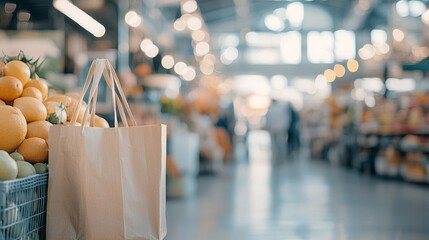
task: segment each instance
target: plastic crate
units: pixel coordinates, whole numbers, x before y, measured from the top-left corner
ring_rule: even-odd
[[[38,174],[26,178],[0,182],[0,240],[30,239],[34,240],[45,239],[46,221],[46,210],[48,183],[48,173],[44,174]]]

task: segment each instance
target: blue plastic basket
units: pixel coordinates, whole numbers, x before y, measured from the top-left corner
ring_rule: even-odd
[[[48,183],[48,173],[44,174],[39,174],[20,179],[5,181],[0,181],[0,240],[30,239],[34,240],[45,239],[46,223],[46,210]]]

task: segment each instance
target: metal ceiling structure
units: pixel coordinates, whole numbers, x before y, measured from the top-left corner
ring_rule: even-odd
[[[129,33],[121,30],[118,22],[123,22],[124,11],[135,9],[144,17],[144,27],[137,29],[132,29],[128,32],[137,36],[136,41],[141,41],[144,35],[163,36],[164,46],[180,51],[184,54],[193,54],[190,50],[182,49],[175,44],[187,41],[191,44],[190,35],[186,36],[182,33],[175,32],[172,26],[174,21],[181,16],[181,8],[182,0],[71,0],[75,4],[103,24],[106,28],[106,35],[100,38],[96,38],[85,31],[79,26],[52,7],[53,0],[0,0],[0,29],[7,30],[14,30],[31,29],[35,30],[58,29],[64,29],[68,32],[76,32],[87,38],[91,48],[97,49],[102,48],[119,48],[118,40],[121,35]],[[269,32],[263,21],[264,17],[278,8],[284,8],[289,4],[298,1],[286,0],[196,0],[202,18],[211,36],[215,37],[225,33],[231,33],[243,36],[243,34],[250,31],[261,32]],[[315,29],[333,31],[341,29],[353,30],[358,34],[364,33],[368,35],[370,30],[376,28],[387,28],[389,23],[389,15],[392,5],[398,0],[300,0],[310,9],[314,9],[329,16],[331,24],[327,24],[322,20],[315,20],[314,16],[306,16],[306,20],[309,24],[309,29],[299,29],[299,31],[310,31],[320,23],[324,26],[320,29]],[[255,66],[252,70],[259,72],[258,68],[273,72],[287,71],[291,72],[296,71],[295,66]],[[31,14],[29,24],[24,25],[20,24],[19,16],[20,12],[27,12]],[[13,3],[17,6],[12,13],[6,11],[5,7],[7,3]],[[428,6],[429,0],[419,0]],[[291,30],[287,25],[283,32]],[[130,51],[133,40],[130,36]],[[405,27],[414,27],[412,23]],[[246,68],[246,66],[237,66],[237,68]],[[305,62],[301,69],[306,69]],[[327,67],[320,64],[321,69]]]

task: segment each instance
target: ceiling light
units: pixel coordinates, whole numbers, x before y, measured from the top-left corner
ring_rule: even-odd
[[[58,10],[68,17],[74,21],[86,30],[92,34],[96,37],[102,37],[105,33],[105,27],[93,18],[76,6],[67,0],[56,0],[53,2],[53,6]]]
[[[196,75],[196,72],[194,67],[190,66],[188,66],[186,71],[187,72],[182,75],[183,80],[187,81],[191,81],[195,79]]]
[[[386,43],[387,39],[387,34],[384,30],[378,29],[373,29],[371,32],[371,42],[376,46],[382,45],[382,44]]]
[[[182,6],[182,9],[184,12],[191,13],[197,10],[198,6],[197,7],[197,2],[193,0],[189,0],[185,2],[184,2]]]
[[[148,51],[153,44],[153,43],[150,39],[146,38],[144,39],[143,39],[140,45],[141,50],[144,52]]]
[[[235,60],[236,60],[238,56],[238,52],[237,48],[233,47],[228,47],[230,48],[225,49],[221,55],[221,61],[225,64],[231,63]]]
[[[429,10],[425,11],[421,16],[421,18],[422,22],[426,24],[427,25],[429,25]]]
[[[374,96],[371,95],[367,95],[369,96],[366,96],[364,101],[366,105],[370,108],[374,107],[375,105],[375,100]]]
[[[336,77],[343,77],[345,74],[345,67],[343,65],[339,64],[335,64],[334,68],[333,69],[335,73]]]
[[[422,15],[426,10],[426,4],[421,1],[412,0],[408,2],[409,8],[409,12],[411,16],[415,16],[416,17]]]
[[[296,27],[301,27],[304,17],[304,5],[300,2],[294,2],[289,4],[288,3],[286,11],[287,13],[287,17],[291,26]]]
[[[356,72],[357,72],[358,68],[359,70],[359,65],[358,61],[357,61],[354,59],[349,59],[347,62],[347,67],[349,71],[353,73]]]
[[[378,47],[377,50],[378,50],[380,54],[387,54],[390,50],[390,46],[386,43],[384,43],[384,44]]]
[[[208,54],[204,56],[203,59],[203,60],[211,63],[214,64],[215,61],[216,63],[216,57],[212,54]]]
[[[191,30],[196,30],[201,29],[202,25],[202,21],[197,17],[194,16],[190,18],[187,21],[187,27]]]
[[[159,51],[159,49],[156,45],[152,45],[150,48],[145,51],[145,53],[148,57],[153,58],[158,55]]]
[[[359,49],[358,53],[360,58],[364,60],[367,60],[373,58],[375,55],[375,47],[370,44],[366,44],[360,49]]]
[[[196,44],[195,49],[195,54],[199,56],[201,56],[205,55],[210,52],[210,47],[208,43],[206,42],[200,42]]]
[[[224,34],[218,39],[221,41],[220,44],[226,47],[237,47],[239,45],[240,41],[239,36],[235,34]]]
[[[287,18],[287,12],[285,8],[278,8],[274,10],[273,13],[275,15],[281,19],[284,20],[288,19]]]
[[[283,75],[275,75],[271,77],[270,80],[271,87],[274,89],[280,90],[286,87],[287,87],[288,83],[288,79]]]
[[[398,42],[402,42],[404,40],[405,36],[404,32],[399,29],[394,29],[392,33],[393,35],[394,40],[396,40]],[[423,19],[424,19],[425,14],[428,13],[427,16],[428,23],[427,21],[428,24],[429,22],[429,12],[424,12],[426,13],[422,15],[422,21],[426,23]]]
[[[247,34],[246,32],[245,38],[248,45],[253,45],[259,42],[259,37],[258,33],[254,32],[248,32]]]
[[[214,64],[212,62],[208,61],[201,61],[200,65],[200,69],[203,74],[208,75],[212,74],[214,71]]]
[[[264,20],[265,25],[268,29],[272,31],[279,32],[283,30],[284,30],[285,26],[284,21],[277,16],[272,14],[270,14],[266,16]]]
[[[314,83],[317,90],[318,89],[322,89],[326,88],[326,87],[328,84],[324,76],[325,75],[319,74],[316,78]]]
[[[206,35],[204,31],[200,30],[195,30],[197,31],[193,31],[192,34],[192,39],[197,42],[204,40],[205,36]]]
[[[174,65],[175,62],[173,57],[170,55],[166,55],[162,58],[161,62],[162,66],[166,69],[171,69]]]
[[[142,20],[139,14],[138,15],[135,11],[131,10],[132,11],[128,11],[125,16],[125,21],[129,26],[133,27],[137,27],[141,24]]]
[[[186,63],[182,62],[177,62],[174,66],[174,70],[177,74],[181,75],[185,74],[187,70],[187,66]]]
[[[176,31],[181,31],[185,30],[187,24],[186,23],[183,19],[179,18],[174,22],[173,26]]]
[[[336,77],[336,76],[335,72],[331,69],[328,69],[324,71],[324,75],[327,82],[331,82],[335,81]]]

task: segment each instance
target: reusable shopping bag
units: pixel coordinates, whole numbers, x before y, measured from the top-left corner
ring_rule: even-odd
[[[165,238],[166,234],[165,202],[166,140],[166,126],[161,124],[157,125],[137,126],[120,85],[114,69],[106,59],[96,59],[91,65],[79,103],[71,120],[70,126],[60,125],[55,125],[50,128],[49,137],[49,171],[47,217],[47,240],[69,239],[96,240],[141,239],[160,240]],[[112,94],[112,100],[114,111],[114,128],[93,127],[99,82],[103,76]],[[89,98],[81,126],[75,126],[84,96],[90,88]],[[123,126],[119,128],[117,111],[122,120]]]

